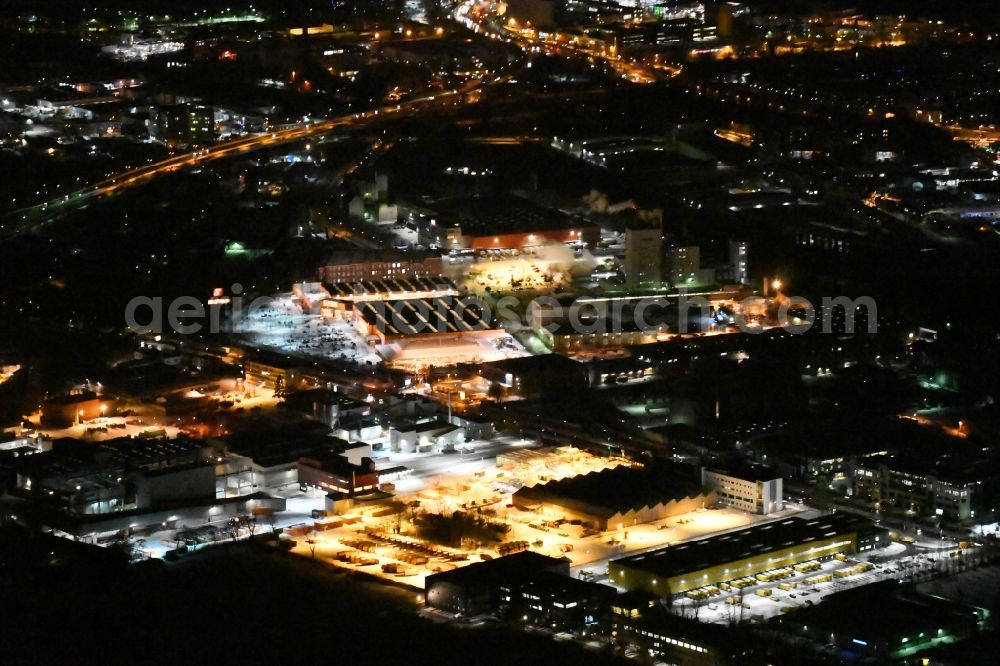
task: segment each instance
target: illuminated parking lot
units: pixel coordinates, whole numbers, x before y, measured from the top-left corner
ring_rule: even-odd
[[[330,321],[317,314],[304,314],[296,303],[291,293],[278,295],[260,307],[249,309],[245,318],[236,323],[236,331],[240,337],[252,346],[309,357],[340,360],[360,364],[377,363],[382,360],[349,323],[340,321]]]

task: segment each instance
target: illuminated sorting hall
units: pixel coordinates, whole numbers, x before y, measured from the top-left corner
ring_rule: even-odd
[[[609,565],[610,581],[629,590],[641,589],[663,597],[667,597],[708,585],[712,585],[815,559],[827,559],[839,553],[851,553],[889,545],[888,533],[862,518],[842,513],[838,513],[809,520],[793,517],[703,539],[688,542],[612,561]]]
[[[446,297],[427,299],[413,299],[358,303],[354,310],[354,324],[356,329],[368,339],[383,344],[402,338],[414,336],[455,336],[466,333],[488,331],[494,328],[491,316],[483,304],[475,299]]]

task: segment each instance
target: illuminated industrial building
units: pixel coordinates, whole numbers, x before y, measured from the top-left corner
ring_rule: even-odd
[[[102,396],[90,391],[84,391],[55,397],[44,400],[41,406],[41,419],[44,424],[54,426],[67,426],[78,423],[112,415],[115,409],[116,399],[106,396]]]
[[[303,382],[303,373],[299,371],[300,361],[274,356],[264,357],[249,359],[245,362],[244,372],[247,383],[255,386],[259,386],[281,392],[301,387]]]
[[[555,558],[527,551],[492,560],[434,574],[427,577],[425,583],[425,603],[429,607],[455,613],[475,614],[492,611],[498,607],[504,587],[509,589],[544,573],[569,576],[569,561],[562,558]]]
[[[379,477],[371,458],[363,457],[360,465],[353,464],[346,458],[337,453],[322,457],[304,457],[298,460],[298,479],[301,488],[314,488],[333,493],[338,493],[351,497],[358,493],[372,491],[378,487]]]
[[[424,336],[455,336],[465,333],[484,332],[493,329],[492,319],[487,313],[487,309],[475,299],[446,297],[427,299],[411,299],[360,303],[354,308],[352,321],[359,333],[367,339],[382,344],[405,337]]]
[[[783,509],[783,480],[778,474],[763,466],[757,465],[723,469],[706,467],[702,469],[702,484],[718,492],[720,505],[728,506],[745,511],[761,514],[773,513]]]
[[[160,506],[188,502],[192,504],[214,500],[216,495],[214,467],[208,459],[206,447],[198,441],[181,438],[171,440],[164,438],[121,438],[100,442],[87,442],[65,439],[55,443],[52,450],[19,459],[17,467],[17,494],[35,498],[53,511],[53,520],[69,523],[73,517],[155,509]]]
[[[830,558],[839,553],[852,553],[889,545],[888,533],[858,516],[840,513],[813,519],[789,518],[699,540],[684,543],[612,561],[609,565],[609,575],[612,582],[629,590],[641,589],[661,597],[667,597],[699,588],[813,560]]]
[[[715,504],[715,492],[704,493],[699,484],[671,469],[658,467],[643,469],[618,467],[519,489],[512,496],[514,506],[574,520],[578,519],[598,530],[625,529],[637,524],[651,522],[701,509]]]

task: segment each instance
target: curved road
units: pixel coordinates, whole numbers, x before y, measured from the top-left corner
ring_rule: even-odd
[[[513,73],[493,78],[490,82],[471,81],[458,88],[433,94],[428,94],[397,104],[384,106],[371,110],[329,119],[300,124],[269,133],[231,140],[121,172],[111,177],[49,201],[16,211],[13,215],[15,221],[9,230],[6,225],[0,225],[0,234],[17,235],[37,230],[49,221],[53,215],[132,186],[146,182],[157,176],[230,156],[296,141],[327,132],[340,127],[357,126],[373,121],[381,115],[403,115],[415,112],[425,105],[448,102],[488,85],[504,83],[513,79]]]

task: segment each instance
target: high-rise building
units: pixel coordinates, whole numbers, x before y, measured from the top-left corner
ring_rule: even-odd
[[[719,38],[726,39],[732,37],[733,31],[734,14],[739,7],[738,3],[724,2],[717,7],[716,19],[717,33]]]
[[[669,277],[673,286],[678,287],[690,286],[698,282],[700,267],[700,250],[698,246],[672,246],[669,250]]]
[[[732,272],[732,279],[739,284],[749,284],[748,255],[748,244],[744,241],[729,240],[729,262]]]
[[[209,143],[216,139],[214,109],[208,106],[179,104],[152,108],[150,115],[149,132],[151,137],[169,144],[180,144],[195,145]]]
[[[554,21],[555,3],[551,0],[507,0],[505,18],[514,20],[522,25],[543,26],[552,25]]]
[[[662,233],[660,227],[631,226],[626,229],[625,246],[625,272],[628,285],[634,287],[643,285],[652,286],[659,286],[662,281]]]

